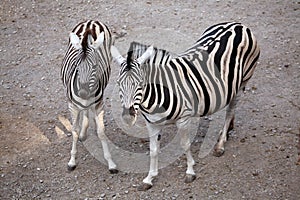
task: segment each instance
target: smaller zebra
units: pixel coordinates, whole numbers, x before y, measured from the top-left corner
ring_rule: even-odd
[[[189,183],[195,180],[196,176],[193,167],[195,163],[190,150],[191,143],[188,132],[191,117],[200,117],[212,114],[226,107],[226,116],[224,126],[220,133],[219,140],[215,147],[214,155],[221,156],[224,152],[224,146],[227,139],[227,134],[229,130],[233,128],[235,106],[238,92],[243,89],[253,74],[260,54],[260,50],[256,40],[250,29],[240,23],[232,22],[226,22],[211,26],[206,30],[195,44],[180,55],[176,55],[167,51],[142,44],[136,42],[132,42],[128,51],[126,59],[121,56],[116,47],[112,46],[111,51],[114,58],[121,67],[118,82],[120,86],[120,96],[123,108],[122,118],[126,124],[133,125],[136,121],[138,111],[140,111],[144,118],[145,118],[150,140],[150,167],[148,175],[143,181],[143,184],[137,189],[142,190],[146,190],[152,187],[152,181],[158,174],[158,156],[162,127],[169,124],[176,124],[181,140],[181,145],[186,154],[187,160],[187,166],[185,182]]]
[[[104,90],[108,83],[111,70],[111,64],[112,58],[110,50],[112,43],[112,37],[110,31],[106,25],[97,21],[87,20],[87,21],[80,23],[74,28],[70,34],[68,48],[63,61],[61,71],[61,76],[63,83],[66,88],[69,108],[72,116],[72,132],[73,140],[72,144],[71,157],[68,163],[68,170],[74,170],[76,167],[75,159],[77,151],[77,142],[79,138],[83,142],[87,137],[86,133],[89,125],[89,116],[92,115],[96,125],[98,137],[101,141],[105,158],[108,163],[109,171],[112,173],[117,173],[116,165],[113,161],[108,147],[107,140],[104,131],[104,119],[103,98]]]

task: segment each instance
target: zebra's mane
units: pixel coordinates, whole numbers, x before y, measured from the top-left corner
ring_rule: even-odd
[[[88,36],[91,35],[95,41],[97,37],[95,31],[90,30],[92,29],[87,29],[83,35],[82,44],[82,49],[84,53],[86,53],[88,45]]]
[[[145,53],[147,49],[150,45],[146,45],[138,42],[132,41],[134,42],[131,42],[129,49],[127,53],[127,67],[131,68],[130,67],[130,63],[134,60],[138,58],[144,53]],[[176,54],[163,49],[160,49],[156,47],[154,47],[154,52],[153,56],[155,56],[159,54],[162,55],[167,55],[167,54],[173,57],[177,56]]]

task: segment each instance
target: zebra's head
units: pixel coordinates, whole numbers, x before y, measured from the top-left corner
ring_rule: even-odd
[[[73,86],[75,91],[77,91],[78,96],[83,99],[87,99],[93,96],[98,89],[99,85],[98,84],[98,76],[97,78],[100,63],[99,62],[98,49],[104,40],[104,32],[100,33],[95,40],[93,36],[91,31],[87,30],[84,34],[81,41],[76,33],[72,32],[70,34],[70,42],[77,51],[77,62],[76,60],[77,71],[76,84]]]
[[[137,112],[142,99],[142,95],[143,77],[141,66],[144,62],[152,56],[154,51],[153,46],[150,46],[139,58],[135,59],[129,55],[126,59],[120,54],[116,47],[112,46],[111,48],[111,52],[114,59],[121,67],[119,75],[118,82],[120,88],[119,92],[123,110],[122,114],[122,118],[126,124],[131,126],[135,124],[137,117]]]

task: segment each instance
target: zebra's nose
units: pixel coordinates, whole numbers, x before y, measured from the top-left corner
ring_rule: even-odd
[[[83,99],[87,99],[89,94],[89,92],[88,91],[84,89],[80,89],[78,95],[79,93],[79,96]]]
[[[124,105],[123,108],[122,116],[130,115],[133,116],[136,114],[134,107],[132,106],[128,108],[127,109]]]
[[[129,114],[131,115],[135,115],[136,114],[135,110],[133,106],[132,105],[129,109]]]

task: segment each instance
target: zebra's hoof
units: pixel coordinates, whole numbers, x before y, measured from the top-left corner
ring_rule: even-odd
[[[75,170],[76,166],[77,165],[71,166],[67,165],[69,166],[67,167],[68,171],[72,171]]]
[[[215,147],[213,154],[214,156],[219,157],[220,157],[224,154],[225,150],[224,149],[216,148]]]
[[[79,136],[79,140],[80,142],[84,142],[87,138],[87,136],[85,135],[83,136]]]
[[[188,183],[189,183],[193,182],[196,178],[196,175],[188,174],[186,174],[185,181],[183,182]]]
[[[138,186],[137,190],[140,191],[145,191],[149,190],[152,186],[151,184],[143,183],[142,185]]]
[[[119,171],[116,169],[109,169],[109,172],[112,174],[117,174]]]

